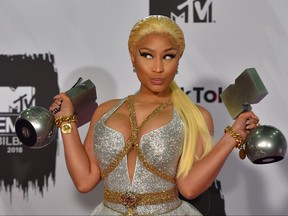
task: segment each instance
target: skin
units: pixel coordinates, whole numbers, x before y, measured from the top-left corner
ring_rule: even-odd
[[[175,40],[167,35],[153,33],[142,38],[130,54],[132,65],[135,67],[137,76],[140,82],[140,87],[138,92],[134,96],[136,118],[138,127],[152,111],[162,103],[170,99],[171,92],[169,87],[175,76],[177,71],[178,65],[182,55]],[[76,123],[72,123],[73,127],[72,133],[68,134],[62,134],[66,162],[69,173],[77,189],[81,192],[87,192],[93,189],[100,181],[100,170],[93,151],[93,139],[94,135],[93,130],[94,124],[120,100],[116,99],[105,102],[100,105],[96,110],[91,120],[89,129],[83,144],[80,139]],[[236,146],[236,140],[229,134],[224,134],[217,143],[210,153],[200,160],[195,162],[191,169],[186,177],[180,176],[177,180],[177,186],[182,195],[188,199],[195,198],[207,189],[216,178],[226,159]],[[130,137],[131,132],[128,108],[126,103],[125,103],[106,120],[105,124],[109,127],[122,133],[126,141]],[[170,122],[172,118],[173,105],[169,105],[168,107],[148,121],[141,129],[139,133],[139,139],[145,134]],[[245,112],[238,117],[232,126],[233,130],[239,133],[245,139],[251,129],[257,126],[259,120],[253,112]],[[54,101],[50,108],[50,112],[61,104],[61,110],[55,114],[56,118],[62,115],[70,115],[74,113],[73,105],[65,93],[60,93],[54,97]],[[131,183],[132,182],[137,154],[132,148],[128,154],[128,169]],[[213,120],[210,114],[205,108],[198,106],[205,119],[211,135],[213,135],[214,131]],[[197,154],[199,158],[203,152],[201,140],[199,140],[197,146]]]

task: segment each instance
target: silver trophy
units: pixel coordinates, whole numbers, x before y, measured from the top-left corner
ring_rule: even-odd
[[[242,151],[243,152],[239,151],[240,158],[244,159],[246,155],[251,162],[257,164],[264,164],[276,162],[281,160],[284,158],[287,148],[287,142],[285,137],[281,131],[275,127],[268,125],[259,125],[250,132],[245,141]],[[257,72],[254,68],[249,68],[240,74],[235,80],[235,84],[230,85],[222,92],[220,96],[228,111],[230,115],[233,119],[237,118],[240,113],[247,111],[252,110],[251,104],[259,103],[268,93],[265,86],[262,81]]]
[[[54,121],[55,121],[54,116],[49,110],[39,106],[33,106],[21,112],[17,118],[15,122],[15,126],[16,134],[20,141],[25,145],[31,148],[35,149],[44,147],[50,143],[54,140],[58,131]],[[65,92],[69,97],[74,105],[74,109],[78,119],[77,126],[79,127],[90,121],[92,116],[94,112],[97,107],[96,98],[96,88],[94,84],[89,79],[82,83],[82,78],[79,78],[75,85],[69,90]]]

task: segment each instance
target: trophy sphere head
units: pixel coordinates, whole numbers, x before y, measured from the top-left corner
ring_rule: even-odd
[[[284,158],[287,148],[287,142],[285,137],[281,131],[276,128],[272,126],[266,125],[262,125],[253,129],[248,136],[245,143],[245,148],[248,158],[252,163],[257,164],[262,164],[273,163],[281,160]]]
[[[15,126],[16,134],[21,142],[25,145],[31,148],[41,148],[47,145],[53,141],[56,136],[57,132],[57,128],[54,122],[54,118],[53,114],[46,109],[42,107],[38,106],[34,106],[22,111],[16,120]]]

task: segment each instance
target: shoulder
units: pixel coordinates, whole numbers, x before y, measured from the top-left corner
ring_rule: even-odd
[[[197,104],[198,105],[196,105],[199,111],[200,111],[204,118],[210,132],[212,135],[214,132],[214,125],[212,116],[210,112],[205,108],[204,107]]]
[[[200,112],[201,112],[205,119],[208,118],[212,118],[210,113],[207,109],[200,105],[196,104],[197,107]]]
[[[107,111],[111,109],[119,102],[120,102],[121,99],[113,99],[108,101],[107,101],[99,105],[97,109],[104,111],[106,110]]]
[[[92,122],[96,122],[97,121],[106,113],[110,110],[119,102],[120,102],[121,99],[113,99],[108,101],[101,103],[103,104],[98,105],[98,106],[95,111],[92,118]]]

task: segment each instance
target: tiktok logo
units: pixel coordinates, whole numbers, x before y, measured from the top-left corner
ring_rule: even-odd
[[[181,90],[185,92],[185,94],[192,98],[193,101],[197,103],[203,103],[201,102],[212,103],[222,103],[222,99],[221,99],[220,95],[222,92],[222,87],[218,87],[217,89],[208,89],[205,87],[194,87],[191,89],[184,89],[184,87],[181,87]]]
[[[212,9],[213,4],[213,0],[168,0],[170,1],[164,0],[150,0],[150,13],[151,15],[155,14],[159,14],[164,15],[169,17],[176,22],[193,23],[214,23],[213,16],[213,7]],[[162,6],[165,5],[165,7]]]

